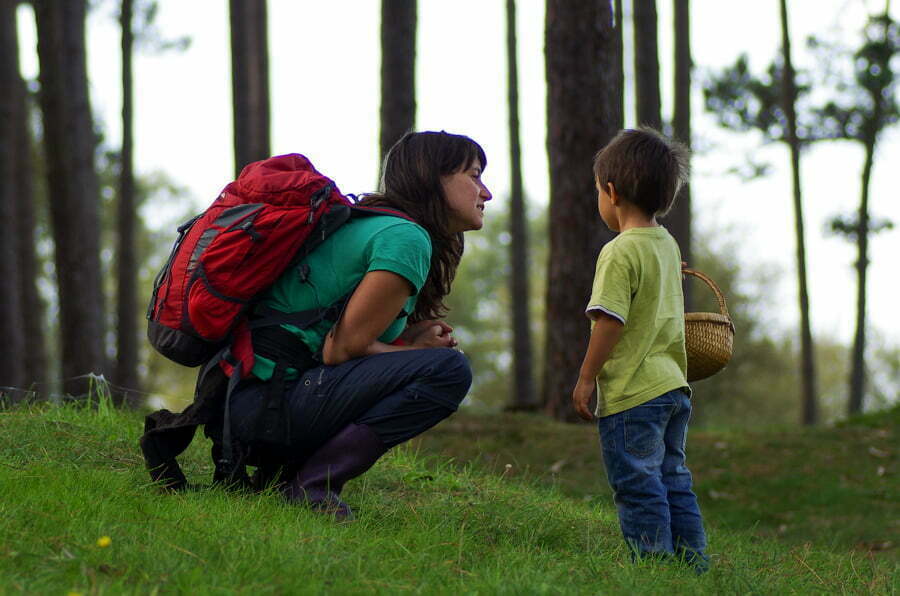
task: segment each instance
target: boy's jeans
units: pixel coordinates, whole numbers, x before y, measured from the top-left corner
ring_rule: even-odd
[[[676,554],[699,568],[707,565],[705,533],[696,497],[691,488],[691,475],[685,464],[685,446],[691,403],[687,394],[679,388],[631,409],[599,419],[598,425],[608,479],[613,491],[623,535],[637,556],[649,554]]]

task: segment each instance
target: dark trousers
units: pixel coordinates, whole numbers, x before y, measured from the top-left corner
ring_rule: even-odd
[[[368,425],[389,448],[415,437],[455,412],[471,386],[472,376],[468,361],[462,353],[447,347],[393,352],[356,359],[334,366],[321,366],[305,371],[299,379],[286,385],[285,404],[290,430],[290,447],[275,450],[266,449],[264,459],[273,463],[301,461],[350,423]],[[233,437],[241,444],[250,446],[253,441],[257,414],[269,383],[249,380],[238,386],[231,398],[231,416]]]

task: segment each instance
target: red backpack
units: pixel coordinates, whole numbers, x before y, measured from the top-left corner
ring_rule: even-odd
[[[147,314],[149,342],[164,356],[184,366],[197,366],[208,361],[223,348],[255,297],[270,287],[289,265],[311,249],[310,235],[318,225],[321,231],[313,238],[318,242],[349,217],[351,201],[339,192],[333,181],[318,172],[306,157],[298,154],[288,154],[249,164],[235,181],[227,185],[210,207],[178,229],[179,236],[166,264],[157,276]]]

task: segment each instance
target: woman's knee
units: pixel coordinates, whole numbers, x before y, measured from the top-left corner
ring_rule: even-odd
[[[416,379],[415,384],[424,396],[453,410],[463,401],[472,383],[472,372],[468,359],[459,351],[448,348],[437,348],[429,350],[428,356],[431,360],[428,366],[423,369],[421,376]]]
[[[472,382],[472,371],[468,358],[460,351],[450,348],[436,348],[439,353],[434,368],[436,375],[446,382],[452,382],[464,386],[467,392]]]

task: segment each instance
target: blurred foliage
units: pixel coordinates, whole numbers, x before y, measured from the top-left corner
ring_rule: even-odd
[[[510,241],[508,212],[489,204],[485,226],[481,231],[468,233],[465,237],[465,252],[450,294],[446,301],[451,310],[446,320],[454,327],[454,334],[471,362],[474,374],[473,386],[467,401],[469,405],[498,409],[510,403],[512,386],[508,379],[512,369],[512,315],[509,283],[510,269]],[[530,208],[528,215],[530,292],[529,305],[534,361],[539,367],[544,359],[544,293],[548,244],[546,218]],[[533,372],[537,387],[542,377],[542,372],[539,368]],[[525,297],[513,297],[519,301]]]
[[[706,110],[715,117],[720,126],[726,129],[742,132],[757,130],[761,132],[765,140],[787,142],[787,117],[781,105],[783,68],[783,61],[780,57],[771,63],[762,74],[757,75],[752,72],[747,54],[742,54],[735,62],[718,73],[708,72],[703,83],[703,91]],[[818,124],[808,104],[812,87],[809,73],[798,69],[795,74],[797,123],[797,134],[801,147],[816,139]]]
[[[831,217],[826,224],[826,232],[842,237],[855,242],[858,238],[858,232],[860,227],[858,214],[839,214]],[[890,220],[883,218],[873,218],[868,221],[867,228],[867,233],[873,234],[894,228],[894,223]]]
[[[900,26],[888,13],[870,16],[861,33],[862,41],[855,51],[815,36],[808,39],[808,45],[817,55],[818,62],[828,66],[820,71],[821,86],[828,89],[828,101],[813,110],[821,138],[851,140],[874,143],[879,132],[897,122],[900,117],[900,106],[895,95],[897,83],[896,77],[897,63],[900,58]]]
[[[728,366],[717,375],[692,384],[695,398],[693,425],[701,427],[761,427],[771,424],[794,424],[800,421],[799,345],[793,332],[781,327],[783,303],[779,302],[778,283],[783,274],[778,268],[766,263],[749,264],[738,258],[742,244],[738,230],[725,228],[698,232],[694,266],[713,278],[726,297],[728,309],[736,328],[733,357]],[[816,365],[819,372],[819,400],[823,421],[832,421],[841,416],[846,408],[846,380],[849,369],[849,347],[832,337],[817,334],[815,350]],[[882,408],[897,403],[900,391],[900,347],[883,341],[869,350],[871,408]],[[699,280],[690,282],[704,286],[695,290],[696,310],[708,312],[719,312],[714,295]]]
[[[191,46],[192,40],[188,35],[174,38],[165,38],[156,20],[159,10],[159,2],[155,0],[133,0],[132,15],[132,29],[135,43],[138,49],[146,54],[157,55],[168,51],[183,52]],[[101,10],[108,14],[110,18],[119,24],[121,16],[122,0],[90,0],[87,5],[90,12]]]
[[[891,407],[896,407],[900,402],[900,346],[893,345],[881,334],[874,330],[869,333],[869,341],[867,346],[868,378],[868,392],[866,399],[867,410],[879,410]]]
[[[830,66],[820,72],[821,86],[829,90],[828,99],[823,106],[813,109],[819,124],[821,138],[854,141],[862,146],[869,160],[873,159],[879,137],[883,130],[897,123],[900,118],[900,107],[896,95],[897,80],[896,72],[900,65],[900,26],[888,13],[870,16],[862,31],[860,47],[854,51],[817,37],[811,37],[808,42],[809,47],[816,52],[819,62]],[[829,219],[827,231],[855,242],[859,242],[860,218],[858,214],[836,214]],[[873,218],[866,223],[866,234],[873,234],[893,228],[893,222],[884,218]],[[868,191],[868,180],[863,180],[864,193]],[[864,176],[871,173],[864,170]]]

